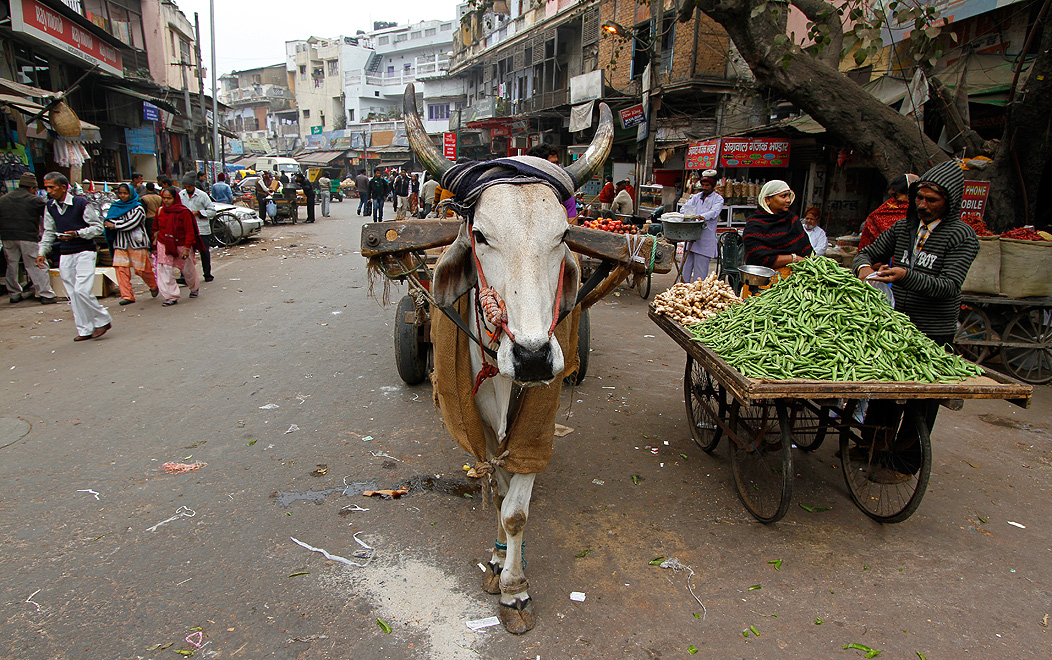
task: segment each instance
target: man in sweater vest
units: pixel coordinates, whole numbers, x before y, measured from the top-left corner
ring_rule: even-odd
[[[34,174],[27,172],[21,175],[18,188],[0,198],[0,234],[7,262],[6,283],[10,302],[15,303],[21,300],[31,300],[34,294],[28,287],[23,289],[18,279],[19,263],[24,262],[27,275],[35,288],[41,303],[48,304],[57,302],[50,283],[49,270],[36,266],[36,258],[38,254],[39,228],[46,204],[37,194],[37,180]]]
[[[101,338],[111,327],[111,315],[99,303],[93,295],[96,261],[96,249],[93,239],[103,233],[103,224],[96,211],[83,197],[76,197],[71,192],[67,178],[59,172],[50,172],[44,176],[44,184],[50,198],[44,216],[44,233],[39,245],[37,265],[42,268],[47,268],[46,256],[57,239],[60,255],[59,267],[60,277],[69,296],[78,334],[73,341]]]
[[[964,187],[964,172],[954,160],[948,160],[932,168],[909,187],[909,205],[906,217],[881,234],[855,257],[853,267],[858,277],[893,284],[896,310],[907,315],[918,329],[938,344],[948,347],[952,344],[960,309],[962,285],[979,248],[979,242],[972,228],[959,218]],[[907,482],[920,466],[921,449],[911,424],[904,421],[891,448],[895,456],[893,467],[877,466],[871,469],[869,479],[878,483],[891,484]],[[873,400],[866,414],[867,424],[897,425],[906,407],[887,400]],[[939,406],[938,402],[911,401],[906,406],[922,406],[929,433],[933,426]]]

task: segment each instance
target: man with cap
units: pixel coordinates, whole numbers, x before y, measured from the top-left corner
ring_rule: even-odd
[[[968,271],[979,250],[979,242],[972,228],[959,218],[964,186],[964,173],[955,161],[949,160],[932,168],[909,187],[909,205],[905,216],[859,252],[852,263],[858,278],[893,284],[896,310],[907,315],[917,328],[938,344],[949,347],[953,341],[960,309],[962,286]],[[921,451],[913,425],[904,423],[894,443],[898,458],[893,466],[877,466],[869,476],[872,481],[891,484],[906,482],[919,470]],[[870,402],[866,417],[870,424],[897,425],[904,407],[884,400]],[[930,432],[938,411],[939,403],[909,402],[920,406]]]
[[[716,229],[724,203],[722,196],[714,190],[717,174],[715,170],[705,170],[700,180],[701,191],[691,197],[681,210],[685,216],[695,216],[700,220],[705,220],[707,224],[700,239],[692,242],[686,247],[682,275],[683,281],[688,283],[707,277],[710,262],[717,254]]]
[[[23,290],[18,280],[19,262],[23,262],[30,281],[35,288],[41,303],[47,304],[56,302],[55,294],[51,288],[49,270],[38,267],[36,261],[38,253],[39,229],[46,204],[37,194],[37,180],[34,174],[27,172],[21,175],[18,188],[0,198],[0,236],[7,263],[6,284],[11,303],[32,299],[33,295],[30,290]]]
[[[70,299],[75,325],[78,333],[73,341],[82,341],[102,337],[111,327],[112,318],[106,309],[100,305],[93,293],[96,263],[96,249],[94,238],[103,234],[103,223],[94,207],[83,197],[73,196],[67,177],[58,172],[50,172],[44,176],[44,185],[50,198],[43,216],[44,230],[36,259],[37,266],[42,269],[47,267],[46,255],[57,239],[60,254],[59,267],[60,277]]]
[[[214,203],[207,193],[197,187],[197,178],[195,174],[189,172],[182,180],[182,189],[180,193],[180,201],[194,215],[202,240],[200,255],[205,282],[210,282],[214,279],[211,273],[211,268],[209,247],[212,241],[211,219],[215,216],[216,212]]]
[[[612,176],[608,175],[605,178],[605,183],[598,196],[598,199],[602,210],[610,210],[613,201],[616,194],[616,192]]]

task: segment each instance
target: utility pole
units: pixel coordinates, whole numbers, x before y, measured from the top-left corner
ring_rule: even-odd
[[[199,20],[199,15],[196,11],[194,15],[195,27],[195,55],[197,63],[196,71],[199,86],[199,90],[201,117],[203,156],[202,160],[214,160],[214,155],[210,157],[207,142],[208,128],[204,95],[203,71],[201,64],[201,50],[200,46],[201,34]]]
[[[651,18],[650,71],[649,102],[645,108],[648,131],[645,152],[643,173],[644,181],[637,182],[641,185],[653,179],[655,141],[657,125],[657,114],[661,106],[660,86],[659,82],[661,63],[663,31],[663,15],[664,3],[656,0],[650,2]]]
[[[191,66],[189,62],[183,62],[180,66],[182,73],[183,88],[186,112],[189,119],[191,131],[190,148],[191,146],[191,158],[196,161],[198,158],[198,146],[196,136],[196,130],[194,129],[193,112],[189,88],[187,67]]]
[[[215,160],[219,151],[216,146],[219,144],[219,125],[217,92],[216,47],[215,18],[215,0],[210,0],[211,47],[212,101],[213,122],[212,145],[212,150],[213,160]],[[221,158],[221,171],[225,171],[225,157]]]

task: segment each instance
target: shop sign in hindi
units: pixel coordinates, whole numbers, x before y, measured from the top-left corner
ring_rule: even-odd
[[[457,137],[456,133],[450,132],[445,132],[443,135],[443,140],[444,156],[450,160],[455,161],[457,157]]]
[[[686,156],[686,170],[702,170],[713,169],[716,167],[720,143],[719,139],[705,141],[693,142],[688,145]]]
[[[626,129],[644,123],[646,119],[644,109],[642,104],[638,104],[633,106],[620,110],[620,117],[622,128]]]
[[[720,166],[725,167],[789,167],[790,140],[778,138],[766,139],[736,138],[723,138],[720,153]]]
[[[119,52],[87,29],[66,16],[36,0],[12,0],[10,4],[12,22],[11,27],[17,32],[22,32],[91,64],[98,65],[101,70],[120,78],[124,78],[122,57]]]
[[[970,219],[976,221],[983,220],[987,200],[990,189],[990,182],[986,181],[965,181],[964,190],[961,202],[961,211],[960,215],[962,220]]]

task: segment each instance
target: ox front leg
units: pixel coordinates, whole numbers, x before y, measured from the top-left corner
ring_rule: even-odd
[[[497,519],[497,532],[493,551],[488,566],[488,570],[483,581],[483,589],[487,594],[496,595],[501,593],[500,584],[500,577],[506,562],[508,542],[506,532],[502,520],[502,511],[504,500],[509,488],[511,475],[502,469],[497,469],[494,474],[497,482],[496,487],[495,504]]]
[[[528,589],[528,584],[522,563],[522,545],[524,529],[527,521],[535,474],[514,474],[511,478],[509,488],[500,508],[500,521],[506,535],[507,551],[503,569],[500,576],[500,619],[505,629],[514,634],[522,634],[533,628],[536,622]]]

